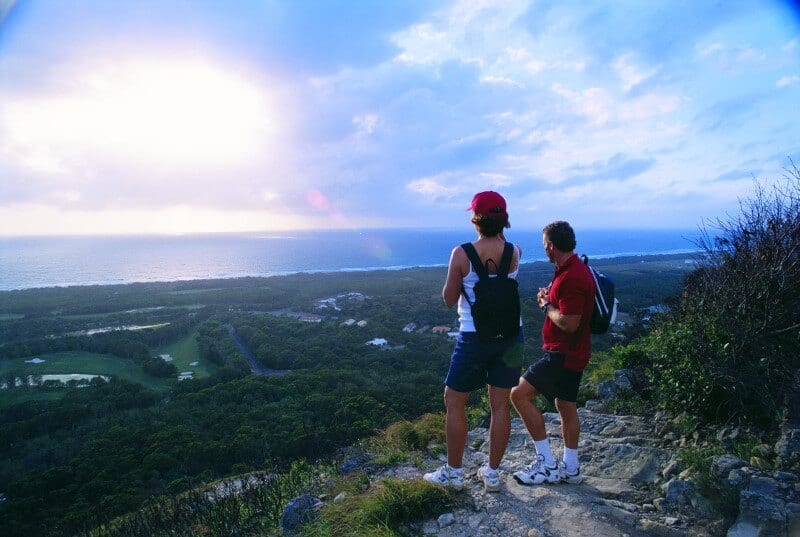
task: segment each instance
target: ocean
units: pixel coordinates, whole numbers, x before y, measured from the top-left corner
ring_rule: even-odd
[[[415,266],[446,266],[453,246],[476,238],[469,230],[374,229],[368,230],[267,232],[157,236],[112,236],[0,238],[0,290],[61,286],[281,275],[302,272],[328,272],[407,268]],[[577,230],[578,252],[594,257],[606,257],[693,252],[697,250],[698,230]],[[523,263],[544,260],[540,230],[512,230],[506,233],[506,239],[523,247]]]

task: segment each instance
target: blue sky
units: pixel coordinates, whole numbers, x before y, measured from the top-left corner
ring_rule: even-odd
[[[0,0],[0,235],[111,233],[142,233],[384,227],[461,227],[469,221],[464,210],[475,191],[495,189],[507,197],[512,227],[537,228],[554,219],[567,219],[578,228],[695,228],[705,220],[736,212],[738,199],[752,194],[754,177],[767,184],[781,177],[791,158],[800,165],[800,12],[794,2],[768,1],[383,1],[184,1]]]

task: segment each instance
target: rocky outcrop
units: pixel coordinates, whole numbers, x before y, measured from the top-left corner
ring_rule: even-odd
[[[409,535],[436,535],[444,537],[464,537],[498,535],[512,537],[677,536],[762,536],[789,537],[800,536],[800,477],[790,472],[775,472],[767,475],[759,469],[761,460],[778,457],[777,450],[766,444],[753,449],[754,457],[748,462],[728,452],[711,460],[710,478],[733,496],[739,493],[739,514],[737,519],[726,519],[717,512],[718,498],[705,498],[699,485],[676,456],[677,448],[690,446],[735,445],[738,437],[749,433],[734,427],[709,434],[688,428],[681,417],[670,420],[663,414],[649,417],[611,415],[580,408],[579,413],[581,421],[580,460],[584,482],[579,485],[567,484],[524,486],[514,480],[512,474],[531,462],[535,453],[533,443],[520,419],[514,419],[506,455],[501,466],[502,487],[498,493],[486,493],[476,474],[488,457],[487,429],[479,428],[470,432],[464,459],[466,486],[472,505],[402,529]],[[348,453],[342,468],[344,473],[356,470],[367,472],[372,480],[388,477],[414,479],[442,464],[444,456],[416,465],[408,464],[376,470],[366,452]],[[560,422],[557,414],[545,413],[545,422],[554,452],[559,456],[561,451]]]

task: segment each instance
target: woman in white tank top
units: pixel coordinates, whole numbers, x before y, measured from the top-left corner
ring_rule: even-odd
[[[499,466],[506,448],[510,431],[509,395],[511,388],[517,385],[520,373],[523,339],[521,330],[518,338],[486,343],[478,339],[469,304],[475,300],[474,289],[479,277],[473,269],[464,248],[457,246],[452,251],[442,295],[446,306],[452,307],[458,304],[460,327],[459,336],[445,381],[444,397],[446,412],[447,464],[423,477],[428,481],[448,486],[463,486],[462,460],[468,432],[465,407],[471,392],[483,386],[487,386],[491,411],[491,420],[489,430],[489,461],[477,472],[487,491],[494,492],[500,489]],[[485,266],[489,259],[490,276],[499,265],[506,243],[502,230],[510,227],[505,199],[493,190],[475,194],[468,209],[474,211],[471,221],[479,236],[471,243]],[[508,277],[516,279],[522,250],[514,246]]]

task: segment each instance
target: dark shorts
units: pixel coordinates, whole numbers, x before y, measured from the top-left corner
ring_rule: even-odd
[[[503,388],[511,388],[517,386],[522,362],[523,335],[521,330],[517,339],[500,342],[481,342],[475,332],[460,332],[451,360],[448,372],[445,381],[445,385],[454,390],[461,392],[470,392],[487,384],[493,386]]]
[[[581,379],[583,372],[576,372],[564,368],[564,355],[557,352],[545,351],[542,358],[528,368],[522,377],[540,393],[552,401],[556,398],[569,402],[576,402]]]

